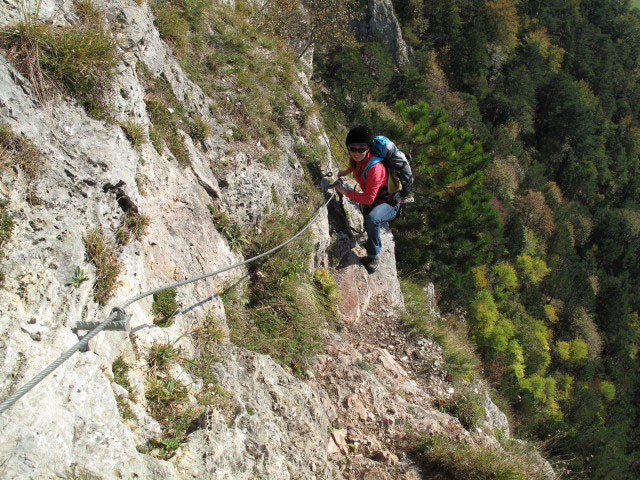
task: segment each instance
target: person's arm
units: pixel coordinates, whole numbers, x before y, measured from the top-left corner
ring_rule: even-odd
[[[352,173],[355,168],[355,163],[354,165],[351,161],[349,165],[345,170],[339,170],[337,176],[340,177],[345,176],[351,173]]]
[[[363,189],[363,193],[345,189],[344,194],[350,199],[360,204],[371,205],[374,201],[380,188],[385,182],[386,173],[384,165],[380,162],[370,168],[367,174],[367,178]]]

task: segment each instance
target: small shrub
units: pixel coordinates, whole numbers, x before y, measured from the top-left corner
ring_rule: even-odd
[[[100,228],[96,228],[87,233],[83,239],[87,255],[96,268],[96,280],[94,286],[94,299],[103,306],[112,295],[117,285],[117,280],[123,265],[117,260],[114,247],[105,238],[104,234]]]
[[[152,312],[154,316],[154,323],[159,326],[164,327],[170,326],[173,322],[173,319],[179,307],[176,301],[176,295],[177,293],[175,289],[167,289],[154,294],[153,297]]]

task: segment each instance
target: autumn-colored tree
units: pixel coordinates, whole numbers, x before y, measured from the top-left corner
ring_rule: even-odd
[[[263,27],[287,39],[291,44],[295,45],[299,59],[314,45],[321,45],[325,47],[352,45],[356,42],[350,28],[351,24],[356,17],[357,5],[356,0],[305,0],[302,4],[296,0],[267,0],[259,12]]]
[[[521,214],[524,224],[538,234],[546,237],[554,230],[554,214],[546,203],[544,196],[541,192],[529,190],[527,194],[516,199],[516,206]]]
[[[543,57],[548,63],[548,68],[552,71],[556,72],[560,70],[565,53],[565,50],[558,46],[552,44],[551,39],[546,29],[547,28],[541,28],[525,35],[524,42],[530,49],[532,51]]]
[[[497,41],[505,50],[510,51],[517,47],[518,40],[519,20],[515,3],[513,0],[488,0],[486,3],[488,14],[489,23]]]

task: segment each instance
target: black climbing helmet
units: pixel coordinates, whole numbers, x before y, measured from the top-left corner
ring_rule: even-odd
[[[351,129],[348,133],[346,137],[346,145],[355,144],[364,144],[369,145],[373,142],[374,138],[372,132],[368,127],[364,126],[358,126]]]

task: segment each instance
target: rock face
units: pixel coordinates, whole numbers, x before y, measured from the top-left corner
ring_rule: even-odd
[[[394,13],[392,2],[391,0],[368,0],[368,14],[363,21],[359,22],[356,29],[357,35],[360,40],[371,39],[379,39],[386,47],[393,57],[395,64],[400,67],[407,64],[409,51],[408,47],[402,36],[400,25]]]
[[[383,231],[382,267],[369,276],[357,258],[364,255],[361,214],[350,201],[334,199],[313,224],[313,268],[329,266],[329,255],[338,262],[333,272],[342,295],[339,330],[327,332],[327,347],[305,379],[294,376],[268,357],[221,342],[207,363],[225,397],[188,426],[188,437],[170,456],[148,446],[164,429],[149,412],[149,363],[155,345],[172,345],[187,365],[198,353],[192,333],[206,323],[215,323],[226,329],[226,312],[218,293],[247,273],[242,267],[177,289],[179,313],[170,327],[154,325],[150,295],[126,308],[131,317],[129,331],[103,331],[90,341],[88,352],[77,353],[0,417],[0,477],[8,479],[79,478],[120,479],[273,479],[392,478],[395,464],[414,474],[417,467],[386,443],[401,436],[404,421],[432,432],[450,430],[460,437],[472,437],[454,418],[432,409],[432,399],[448,390],[439,367],[441,353],[431,340],[369,342],[379,331],[393,332],[380,338],[396,339],[402,330],[396,313],[404,305],[395,265],[393,237],[389,229]],[[117,30],[117,42],[123,56],[116,84],[107,98],[119,122],[133,118],[148,130],[150,122],[144,99],[147,94],[135,65],[142,61],[154,75],[163,78],[188,111],[195,112],[208,126],[207,137],[196,143],[181,130],[191,163],[183,167],[166,148],[161,155],[148,141],[135,149],[117,124],[95,120],[69,99],[57,97],[42,107],[31,84],[0,53],[0,117],[7,127],[36,146],[44,159],[38,179],[30,184],[20,171],[0,169],[0,200],[9,200],[6,209],[15,224],[0,260],[6,278],[0,292],[0,398],[5,398],[79,341],[74,328],[79,322],[102,322],[113,309],[142,292],[234,264],[242,260],[211,220],[210,205],[215,205],[252,230],[274,206],[274,194],[292,209],[301,203],[294,184],[305,175],[293,147],[306,139],[284,131],[279,139],[283,157],[272,169],[260,162],[262,147],[232,140],[232,122],[214,117],[209,107],[211,100],[186,74],[156,30],[149,5],[126,0],[95,0]],[[114,294],[104,306],[93,299],[96,269],[85,256],[85,237],[99,227],[122,267]],[[125,206],[149,218],[146,235],[121,246],[115,235],[125,218]],[[71,2],[41,1],[39,15],[57,25],[74,21]],[[198,394],[208,387],[205,380],[181,365],[172,365],[172,374],[187,386],[189,403],[194,406]],[[399,31],[388,1],[371,1],[372,28]],[[0,3],[0,22],[4,25],[21,19],[17,1]],[[430,380],[421,382],[404,357],[419,355]],[[128,389],[116,382],[114,360],[126,360]],[[300,71],[297,86],[302,101],[312,103],[307,75]],[[309,137],[324,135],[318,117],[308,119]],[[80,267],[90,281],[72,283],[75,267]],[[395,37],[399,58],[406,58],[399,35]],[[352,470],[344,468],[346,456],[356,460]],[[329,157],[320,168],[329,171]]]

